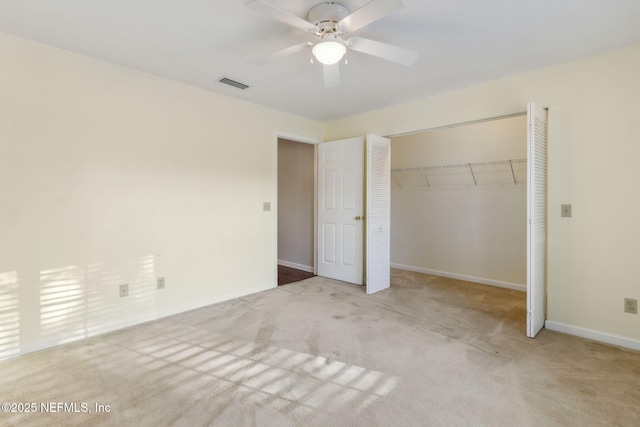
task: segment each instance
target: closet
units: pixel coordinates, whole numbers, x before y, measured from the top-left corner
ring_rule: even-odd
[[[527,275],[527,118],[525,113],[508,117],[445,127],[391,138],[391,175],[392,179],[391,202],[391,262],[393,267],[526,291]]]

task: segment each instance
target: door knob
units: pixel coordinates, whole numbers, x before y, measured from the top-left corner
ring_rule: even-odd
[[[356,216],[355,219],[357,221],[359,221],[363,219],[363,217],[361,216]]]

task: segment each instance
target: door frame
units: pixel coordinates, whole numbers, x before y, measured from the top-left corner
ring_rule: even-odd
[[[279,234],[278,225],[278,143],[279,139],[285,139],[296,142],[314,145],[314,172],[313,195],[313,258],[313,273],[317,275],[317,150],[317,145],[324,141],[317,138],[304,136],[283,131],[276,131],[274,139],[274,148],[273,165],[275,173],[273,196],[273,202],[271,211],[273,212],[273,224],[275,232],[274,241],[274,264],[276,268],[274,270],[274,284],[276,288],[278,284],[278,232]]]

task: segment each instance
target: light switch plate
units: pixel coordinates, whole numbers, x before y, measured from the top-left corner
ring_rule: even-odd
[[[562,204],[561,207],[561,217],[567,217],[567,218],[572,216],[572,205],[570,204]]]
[[[270,202],[263,202],[263,211],[267,212],[271,210],[271,206]]]

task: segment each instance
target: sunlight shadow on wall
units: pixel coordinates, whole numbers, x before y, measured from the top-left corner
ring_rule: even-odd
[[[110,330],[122,323],[124,319],[154,314],[155,308],[154,256],[144,256],[132,262],[95,264],[85,266],[71,266],[40,271],[40,308],[41,336],[62,343],[84,338]],[[118,287],[122,284],[129,284],[129,297],[120,298]]]
[[[19,305],[18,282],[17,271],[0,273],[0,360],[14,356],[19,354],[20,348],[20,320]]]
[[[94,264],[87,267],[87,289],[88,311],[87,316],[88,320],[87,331],[89,336],[102,332],[112,325],[119,323],[124,310],[128,314],[141,315],[155,313],[156,290],[155,283],[154,256],[144,256],[134,261],[117,264]],[[129,284],[129,297],[119,298],[119,288],[121,284]]]
[[[85,336],[87,308],[85,294],[85,268],[70,266],[65,268],[45,270],[40,272],[40,302],[41,336],[60,336],[67,340],[79,339]]]

